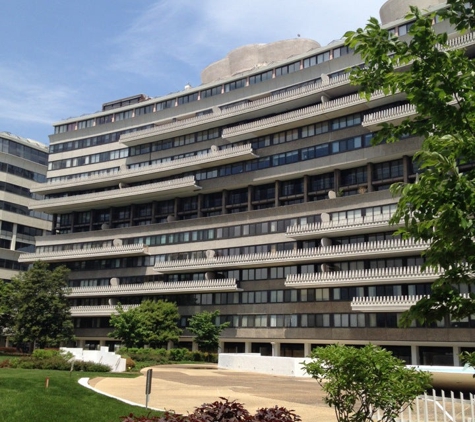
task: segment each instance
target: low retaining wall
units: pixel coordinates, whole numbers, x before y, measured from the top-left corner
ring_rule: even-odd
[[[103,364],[108,366],[111,368],[111,372],[124,372],[126,369],[126,359],[120,357],[121,356],[109,351],[108,347],[100,347],[100,350],[84,350],[81,348],[69,348],[63,347],[60,349],[71,353],[75,356],[73,359],[87,362],[91,362]]]
[[[243,371],[252,372],[275,375],[302,377],[310,377],[310,375],[306,374],[303,368],[302,363],[310,359],[302,358],[281,357],[267,356],[262,356],[257,353],[244,354],[242,353],[220,353],[218,357],[218,368],[223,369],[239,370]]]

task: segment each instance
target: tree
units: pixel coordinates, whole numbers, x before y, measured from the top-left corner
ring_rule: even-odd
[[[229,326],[229,322],[217,325],[216,320],[220,313],[218,310],[212,312],[204,311],[192,316],[189,321],[189,331],[195,335],[194,341],[198,344],[200,350],[207,352],[217,352],[219,345],[219,339],[223,330]]]
[[[0,336],[2,332],[12,325],[10,304],[11,288],[11,284],[0,280]]]
[[[22,272],[13,278],[7,289],[9,299],[7,303],[3,305],[9,317],[8,331],[12,333],[13,340],[18,343],[24,343],[29,342],[42,348],[48,345],[56,346],[63,342],[68,342],[74,338],[74,329],[67,299],[68,276],[69,270],[64,266],[60,266],[50,271],[48,264],[37,260],[28,271]]]
[[[146,345],[153,347],[160,347],[164,345],[169,341],[177,342],[182,331],[177,325],[180,315],[179,316],[177,304],[160,300],[156,301],[146,300],[137,307],[126,310],[119,304],[116,308],[117,313],[111,316],[110,323],[114,330],[108,334],[111,337],[119,339],[124,343],[126,347],[142,347]]]
[[[394,142],[407,135],[420,136],[425,138],[421,150],[413,157],[420,170],[418,181],[412,184],[396,184],[391,187],[392,194],[400,196],[397,211],[390,222],[395,223],[404,222],[404,227],[396,232],[405,237],[428,243],[423,270],[430,268],[440,271],[440,277],[433,283],[430,296],[421,300],[402,316],[401,324],[408,327],[414,320],[430,323],[440,320],[449,314],[454,321],[475,313],[475,296],[472,292],[462,297],[461,292],[472,284],[475,267],[475,223],[474,219],[475,203],[475,87],[475,64],[462,49],[452,48],[448,43],[447,32],[437,33],[433,25],[435,17],[448,20],[458,30],[472,29],[475,22],[474,11],[475,1],[448,0],[447,8],[431,14],[425,14],[414,7],[406,18],[414,20],[408,37],[399,38],[381,27],[375,18],[371,18],[365,28],[345,34],[347,44],[361,55],[366,67],[352,70],[351,81],[360,86],[362,94],[368,98],[379,89],[388,95],[404,92],[408,102],[414,106],[418,117],[408,117],[397,125],[384,122],[374,142]]]
[[[378,409],[382,415],[378,422],[388,422],[395,421],[401,411],[411,404],[416,397],[430,387],[430,375],[414,368],[406,368],[404,361],[395,358],[391,353],[379,347],[370,344],[360,348],[336,344],[325,347],[317,348],[312,351],[312,361],[304,364],[306,372],[315,378],[327,395],[324,399],[325,403],[334,408],[338,422],[371,422]]]

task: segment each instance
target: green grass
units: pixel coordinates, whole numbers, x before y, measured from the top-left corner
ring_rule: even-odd
[[[139,415],[147,414],[148,410],[123,403],[119,401],[96,393],[78,384],[78,380],[83,377],[114,376],[113,374],[79,372],[71,373],[63,371],[31,370],[3,368],[0,372],[0,422],[32,421],[67,422],[87,421],[102,422],[118,422],[122,416],[132,413]],[[45,389],[45,380],[49,376],[49,388]],[[159,415],[157,411],[150,414]],[[120,374],[115,376],[128,376]]]

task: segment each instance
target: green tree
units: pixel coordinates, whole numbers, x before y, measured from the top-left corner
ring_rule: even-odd
[[[6,304],[6,310],[10,317],[8,328],[15,342],[20,343],[30,342],[34,347],[56,346],[63,342],[71,341],[74,337],[74,329],[67,299],[68,276],[69,271],[64,265],[51,270],[46,262],[36,261],[28,271],[22,272],[13,278],[8,287],[9,300]]]
[[[198,344],[200,350],[207,352],[217,352],[219,345],[219,339],[223,330],[229,326],[229,322],[217,325],[216,320],[220,313],[218,310],[212,312],[204,311],[194,315],[190,318],[188,327],[189,331],[195,335],[194,341]]]
[[[407,368],[402,360],[397,359],[389,352],[384,349],[370,344],[360,348],[336,344],[314,349],[311,355],[313,360],[303,364],[306,372],[315,378],[327,395],[324,399],[325,403],[334,408],[338,422],[368,422],[373,421],[377,411],[382,415],[378,422],[393,422],[398,418],[400,411],[411,405],[415,398],[430,387],[430,375],[425,372]]]
[[[407,118],[398,124],[384,123],[374,142],[394,142],[407,135],[424,137],[422,148],[413,158],[420,169],[419,180],[412,184],[395,184],[391,189],[394,195],[400,195],[397,211],[392,219],[392,223],[404,222],[404,227],[398,231],[404,237],[428,243],[423,269],[431,268],[440,272],[440,277],[433,283],[430,297],[421,300],[404,314],[400,324],[408,327],[414,320],[431,323],[450,315],[454,321],[475,313],[475,294],[461,295],[461,290],[472,284],[475,267],[475,226],[474,222],[475,200],[475,94],[475,62],[466,55],[464,49],[450,46],[446,32],[437,32],[433,24],[434,19],[446,19],[458,30],[473,29],[475,1],[448,0],[447,8],[431,14],[423,13],[413,6],[407,19],[414,19],[408,37],[397,37],[381,27],[376,19],[371,18],[365,28],[345,34],[347,44],[363,57],[365,67],[352,70],[351,81],[360,86],[362,94],[368,98],[379,89],[387,95],[403,93],[418,114]]]
[[[182,331],[177,325],[177,323],[180,317],[177,306],[175,303],[160,300],[156,301],[146,300],[136,307],[126,310],[119,304],[116,308],[117,313],[112,315],[110,321],[113,331],[108,334],[111,337],[119,339],[124,343],[126,347],[142,347],[146,345],[153,347],[160,347],[165,345],[169,341],[177,342]]]
[[[10,304],[11,288],[11,284],[0,280],[0,336],[4,330],[11,326],[11,309]]]
[[[145,343],[152,347],[159,347],[166,346],[167,342],[171,341],[176,342],[178,341],[182,331],[177,325],[180,318],[177,305],[174,303],[161,300],[156,301],[146,300],[138,308],[140,313],[145,321],[147,333],[145,339]]]
[[[113,331],[107,334],[110,337],[121,340],[124,345],[128,348],[137,347],[143,347],[145,343],[146,330],[145,329],[145,321],[143,321],[143,315],[138,312],[138,308],[131,308],[125,311],[121,304],[120,304],[115,307],[117,313],[111,315],[110,322],[111,327],[113,327]]]

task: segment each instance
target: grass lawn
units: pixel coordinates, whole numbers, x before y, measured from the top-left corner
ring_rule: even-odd
[[[145,409],[128,405],[119,401],[96,393],[78,384],[78,380],[83,377],[114,376],[113,374],[101,373],[74,372],[70,375],[67,371],[32,370],[4,368],[0,370],[0,421],[10,422],[27,421],[73,422],[82,421],[107,422],[118,422],[120,417],[132,413],[139,415],[146,415],[149,411]],[[45,389],[45,380],[48,376],[49,380],[49,387]],[[150,414],[158,415],[157,411]],[[119,374],[123,377],[127,375]]]

